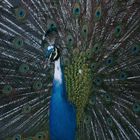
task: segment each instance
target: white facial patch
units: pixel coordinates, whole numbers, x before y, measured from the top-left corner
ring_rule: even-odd
[[[52,46],[49,46],[47,47],[48,51],[55,48],[53,47],[55,46],[50,45]]]
[[[55,49],[55,54],[54,58],[55,60],[58,55],[58,52],[56,48]]]

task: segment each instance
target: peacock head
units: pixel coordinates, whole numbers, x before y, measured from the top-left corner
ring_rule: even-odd
[[[49,45],[46,49],[45,54],[46,52],[46,58],[51,62],[53,62],[59,59],[60,57],[60,52],[59,48],[54,45]]]

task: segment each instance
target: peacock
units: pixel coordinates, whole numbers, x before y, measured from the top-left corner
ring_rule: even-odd
[[[0,0],[0,140],[92,140],[140,140],[140,0]]]

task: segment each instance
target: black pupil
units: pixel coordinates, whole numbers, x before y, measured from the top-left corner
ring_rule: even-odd
[[[19,40],[18,42],[19,46],[21,43]]]
[[[83,31],[86,32],[86,29]]]
[[[23,16],[24,15],[23,11],[20,11],[20,16]]]
[[[25,70],[28,68],[24,67]]]
[[[109,97],[110,96],[106,96],[107,100]]]
[[[79,10],[77,7],[75,10],[78,14]]]
[[[120,30],[121,29],[117,28],[117,32],[120,32]]]
[[[97,50],[98,50],[98,47],[94,48]]]
[[[136,51],[136,49],[138,48],[134,47],[134,51]]]
[[[136,110],[138,107],[136,104],[135,106]]]
[[[72,40],[73,39],[69,39],[70,43]]]
[[[109,58],[108,63],[111,63],[111,60]]]
[[[99,10],[97,13],[97,16],[101,15],[100,14]]]

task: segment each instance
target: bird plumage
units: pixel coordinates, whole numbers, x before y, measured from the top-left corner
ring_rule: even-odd
[[[76,128],[76,112],[74,106],[68,102],[66,92],[66,88],[64,80],[64,75],[63,71],[61,67],[60,61],[60,57],[59,59],[55,61],[54,76],[53,85],[53,89],[51,98],[50,103],[50,138],[53,140],[59,140],[63,139],[68,140],[75,140]]]
[[[72,1],[65,0],[0,0],[0,140],[19,140],[23,139],[27,140],[31,139],[44,140],[52,136],[57,137],[56,132],[62,133],[62,130],[54,131],[50,128],[49,124],[58,123],[59,119],[66,122],[75,122],[70,115],[74,116],[73,106],[76,113],[76,130],[74,129],[75,123],[71,124],[71,131],[67,129],[64,131],[72,137],[71,132],[76,135],[76,140],[125,140],[140,139],[140,74],[140,17],[140,0],[70,0]],[[56,45],[59,49],[61,53],[61,64],[64,78],[62,78],[64,89],[60,88],[64,94],[65,100],[59,105],[58,94],[53,94],[53,90],[54,64],[47,60],[46,48],[52,45]],[[66,118],[55,116],[52,119],[50,113],[55,113],[61,116],[64,113],[68,115]],[[55,127],[64,129],[64,124],[62,125],[56,125]],[[54,111],[50,112],[50,106]],[[67,108],[64,106],[71,106]],[[54,56],[53,54],[50,59]]]

